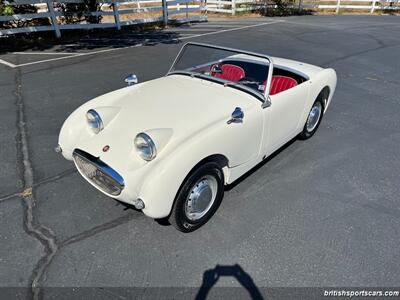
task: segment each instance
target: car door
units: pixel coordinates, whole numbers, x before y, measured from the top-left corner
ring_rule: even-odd
[[[263,110],[266,115],[264,124],[265,128],[264,131],[267,136],[264,137],[265,144],[264,145],[264,149],[266,153],[271,153],[295,136],[298,132],[300,118],[303,112],[306,99],[307,99],[309,86],[308,82],[304,82],[304,83],[274,95],[270,96],[271,105]]]

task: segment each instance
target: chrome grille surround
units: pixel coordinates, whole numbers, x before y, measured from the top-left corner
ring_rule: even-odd
[[[104,163],[99,159],[79,149],[75,149],[73,153],[74,162],[76,166],[84,177],[102,191],[113,196],[117,196],[121,193],[124,188],[124,181],[122,177],[113,169]]]

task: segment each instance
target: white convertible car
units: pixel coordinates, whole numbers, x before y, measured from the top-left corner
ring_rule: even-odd
[[[80,174],[91,184],[106,195],[134,206],[148,216],[155,219],[166,218],[179,230],[186,232],[194,231],[208,221],[220,205],[224,192],[224,186],[232,183],[294,137],[306,140],[315,133],[332,99],[337,80],[335,71],[295,61],[206,44],[189,43],[184,45],[166,76],[139,84],[135,75],[128,76],[125,80],[129,86],[98,97],[82,105],[70,115],[63,125],[59,137],[59,145],[56,149],[68,160],[73,160]]]

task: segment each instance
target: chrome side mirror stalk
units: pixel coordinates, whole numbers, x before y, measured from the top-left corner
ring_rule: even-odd
[[[129,85],[127,86],[130,86],[138,83],[138,79],[136,75],[134,74],[129,74],[125,79],[124,81]]]

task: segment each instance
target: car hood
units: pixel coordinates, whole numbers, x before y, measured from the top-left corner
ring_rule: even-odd
[[[197,133],[207,128],[211,128],[215,122],[226,122],[235,108],[239,106],[245,111],[254,107],[260,107],[261,103],[253,96],[239,90],[206,80],[183,75],[171,75],[130,87],[124,88],[101,96],[83,105],[79,110],[80,118],[84,120],[87,109],[94,109],[100,113],[104,123],[104,129],[98,134],[88,134],[87,128],[79,133],[81,136],[73,146],[100,158],[107,163],[114,164],[123,161],[125,157],[138,157],[134,148],[134,137],[141,132],[146,132],[155,140],[158,152],[157,156],[162,156],[167,148],[172,148],[186,139],[191,138]],[[111,148],[107,152],[103,152],[103,147],[107,145]],[[60,135],[60,143],[62,147],[62,139],[63,131]],[[143,163],[140,157],[135,163]],[[66,123],[64,127],[69,127]]]

